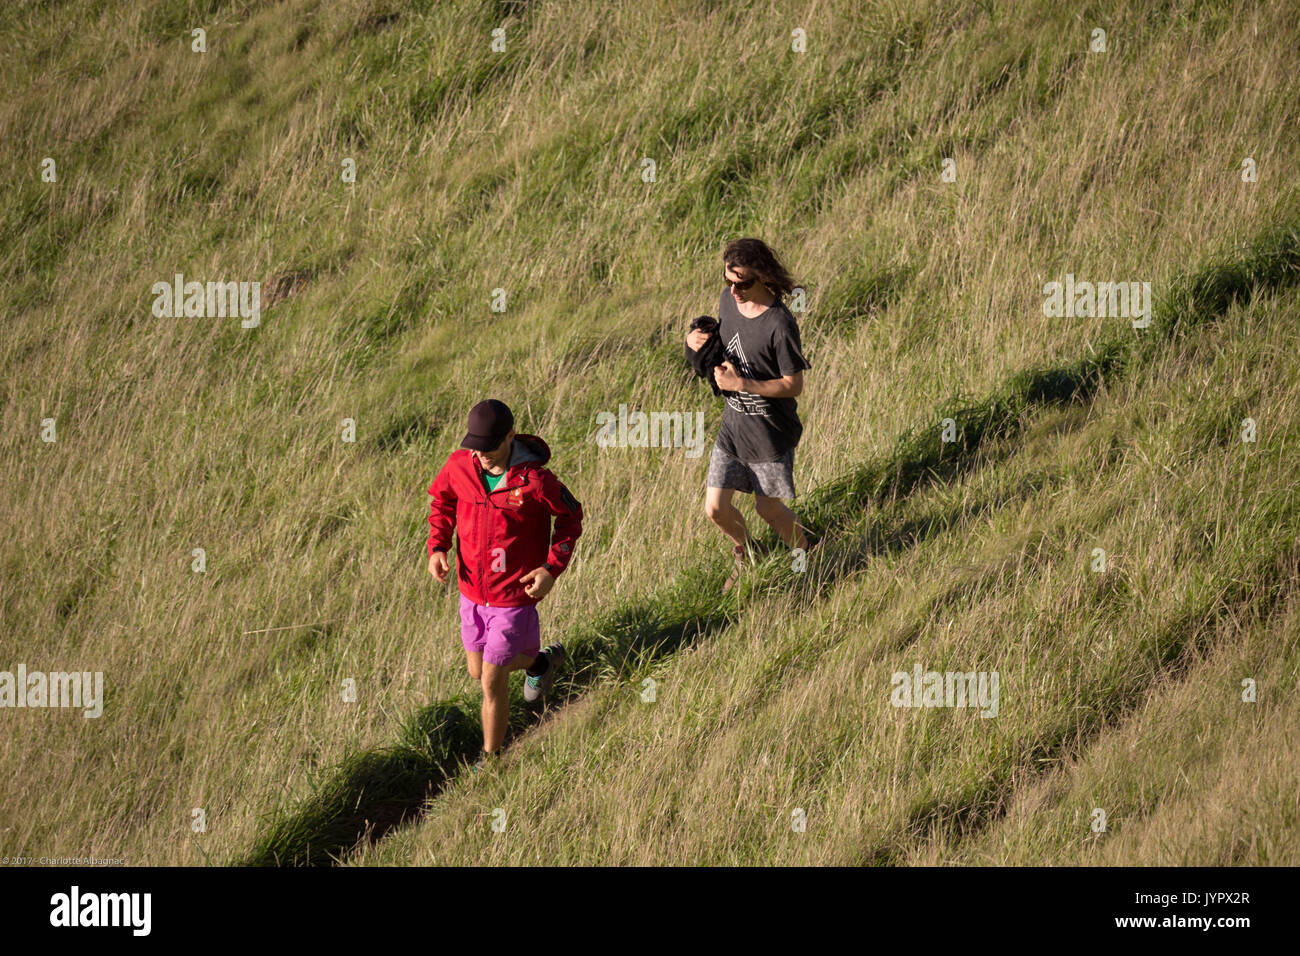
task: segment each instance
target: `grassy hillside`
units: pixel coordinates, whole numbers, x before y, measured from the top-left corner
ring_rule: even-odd
[[[1295,324],[1300,317],[1300,100],[1294,81],[1300,28],[1263,3],[890,2],[877,4],[205,3],[87,1],[0,9],[0,148],[8,175],[0,231],[5,536],[0,669],[104,671],[104,715],[0,709],[0,850],[10,855],[89,855],[171,865],[233,862],[486,863],[1297,863],[1299,597]],[[514,739],[497,771],[469,778],[460,762],[478,746],[478,693],[458,642],[454,590],[426,574],[427,484],[460,437],[469,405],[488,395],[507,401],[587,511],[576,561],[541,607],[545,640],[564,638],[576,665],[541,722],[513,706]],[[619,408],[705,412],[711,436],[721,411],[680,360],[685,324],[717,306],[723,244],[745,234],[769,240],[809,293],[800,324],[808,358],[795,505],[826,537],[802,574],[778,554],[725,602],[717,596],[729,549],[702,513],[705,461],[671,449],[597,448],[595,414]],[[1044,318],[1043,284],[1066,276],[1151,282],[1158,308],[1149,329],[1118,318]],[[152,285],[184,278],[262,282],[263,316],[254,330],[234,318],[155,318]],[[890,706],[892,672],[999,671],[999,714]],[[206,29],[207,53],[191,51],[192,28]]]

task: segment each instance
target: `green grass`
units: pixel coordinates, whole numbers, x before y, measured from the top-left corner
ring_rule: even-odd
[[[5,514],[0,668],[104,670],[105,715],[2,710],[0,848],[12,855],[92,855],[145,863],[1294,863],[1295,499],[1297,259],[1295,29],[1265,6],[1131,0],[1072,10],[1050,3],[838,3],[804,10],[683,3],[640,5],[133,2],[123,11],[87,1],[2,10],[0,150],[13,174],[0,215]],[[510,747],[496,772],[468,779],[461,761],[478,746],[478,695],[456,640],[454,593],[424,572],[427,488],[476,400],[500,396],[554,450],[553,466],[588,513],[575,563],[542,607],[545,632],[570,646],[573,668],[540,720],[512,701]],[[777,553],[719,601],[727,547],[702,514],[704,460],[663,451],[596,447],[594,415],[618,407],[705,412],[711,434],[720,411],[682,365],[680,340],[691,316],[716,310],[722,244],[743,234],[770,240],[808,292],[800,327],[809,358],[795,507],[825,539],[802,574]],[[937,669],[1000,669],[1005,697],[1000,717],[888,707],[889,674],[919,661]],[[1118,319],[1043,319],[1041,286],[1064,275],[1151,281],[1157,312],[1145,331]],[[152,317],[150,285],[173,275],[263,281],[263,323]],[[1110,53],[1086,52],[1095,25],[1108,29]],[[207,29],[209,53],[190,53],[189,29]],[[1240,678],[1254,674],[1260,701],[1241,703]],[[808,53],[789,52],[792,27],[808,30]],[[505,25],[507,53],[491,53],[490,30]],[[1087,828],[1095,806],[1107,807],[1107,833]],[[1259,182],[1240,182],[1243,157],[1258,161]],[[1088,569],[1096,546],[1112,560],[1104,575]],[[495,288],[508,290],[506,315],[488,309]],[[513,821],[503,834],[487,826],[496,807]],[[43,419],[56,419],[58,442],[39,441]],[[1257,444],[1238,437],[1245,417],[1258,422]],[[40,181],[45,156],[57,160],[58,182]],[[808,811],[807,832],[790,831],[793,808]]]
[[[859,527],[863,508],[908,496],[927,482],[946,482],[988,462],[988,445],[1016,437],[1042,408],[1068,403],[1087,404],[1106,377],[1123,375],[1127,361],[1149,366],[1168,359],[1170,339],[1196,324],[1212,322],[1232,305],[1248,305],[1253,297],[1300,283],[1300,238],[1293,229],[1264,233],[1234,261],[1218,261],[1175,283],[1180,292],[1161,305],[1149,334],[1124,334],[1075,364],[1019,373],[992,397],[939,415],[954,418],[956,440],[944,443],[937,427],[911,428],[884,460],[867,462],[840,480],[822,485],[803,513],[821,542],[810,567],[796,571],[790,557],[778,553],[764,563],[762,578],[751,576],[727,601],[714,596],[723,575],[719,568],[693,567],[646,598],[627,602],[603,619],[564,636],[575,676],[559,681],[569,702],[596,681],[636,684],[688,640],[709,639],[737,619],[738,606],[761,596],[756,580],[768,595],[789,591],[796,605],[816,607],[821,590],[864,565],[877,546],[864,547]],[[424,707],[416,716],[416,738],[395,747],[350,758],[287,822],[278,822],[242,863],[332,862],[353,849],[364,836],[375,842],[375,820],[387,818],[388,827],[404,821],[481,749],[481,734],[464,701]],[[871,522],[871,535],[894,545],[949,530],[963,517],[960,512],[925,522],[891,522],[888,511]],[[1211,611],[1193,606],[1158,641],[1167,668],[1180,661],[1185,649],[1179,641]],[[949,825],[967,825],[991,798],[974,793],[962,800],[962,811]],[[1253,594],[1236,585],[1232,601],[1268,613],[1277,595],[1263,594],[1252,604]],[[766,680],[777,680],[797,653],[778,654],[764,666]],[[515,698],[511,731],[518,734],[535,722],[520,711],[522,698]],[[1116,688],[1110,699],[1118,714],[1131,705],[1133,694]],[[937,807],[917,809],[913,829],[941,815]],[[1045,742],[1028,751],[1033,760],[1059,751]],[[1073,731],[1091,736],[1093,725],[1085,720]],[[874,862],[899,863],[886,852]],[[956,593],[968,597],[976,589],[964,586]],[[1103,711],[1093,721],[1117,720]],[[770,531],[764,537],[770,547],[777,543]]]

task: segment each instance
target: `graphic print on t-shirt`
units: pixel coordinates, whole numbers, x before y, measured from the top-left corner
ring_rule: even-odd
[[[742,392],[727,395],[726,402],[733,409],[747,415],[759,415],[770,418],[768,400],[764,397]],[[756,378],[756,371],[749,363],[744,353],[739,334],[734,334],[724,347],[738,374],[743,378]]]
[[[771,381],[812,367],[802,353],[796,319],[781,302],[775,302],[757,316],[751,317],[739,313],[732,293],[724,288],[720,293],[718,318],[728,360],[739,375],[752,381]],[[747,462],[777,461],[798,444],[802,431],[797,412],[797,401],[795,397],[774,398],[748,394],[727,395],[716,445],[723,453]]]

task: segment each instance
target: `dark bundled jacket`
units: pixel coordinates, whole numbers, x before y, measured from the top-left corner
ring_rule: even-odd
[[[582,507],[561,481],[545,467],[550,458],[549,446],[537,436],[516,434],[506,479],[489,495],[483,484],[481,465],[472,451],[463,448],[453,451],[431,485],[429,553],[448,550],[454,537],[457,543],[459,592],[479,605],[501,608],[537,604],[517,578],[546,562],[553,576],[558,577],[570,563],[574,546],[582,530]]]
[[[690,329],[703,331],[709,334],[709,338],[699,350],[693,351],[686,344],[685,351],[687,360],[697,375],[707,380],[714,395],[730,394],[719,389],[713,375],[713,370],[728,359],[719,334],[719,323],[713,316],[698,316],[692,321]]]

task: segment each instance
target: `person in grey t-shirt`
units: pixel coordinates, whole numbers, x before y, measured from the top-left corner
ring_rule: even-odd
[[[733,541],[736,569],[723,590],[732,587],[754,545],[742,514],[731,501],[735,491],[754,494],[756,511],[790,547],[807,550],[808,543],[795,514],[780,499],[795,497],[792,457],[802,434],[796,399],[803,389],[803,371],[812,366],[803,355],[797,321],[781,299],[795,288],[792,278],[766,244],[751,237],[730,242],[723,252],[724,278],[728,284],[719,301],[719,333],[728,360],[714,371],[715,382],[727,395],[722,424],[712,452],[706,484],[706,514]],[[687,335],[686,346],[695,352],[707,342],[707,333],[696,329]]]

